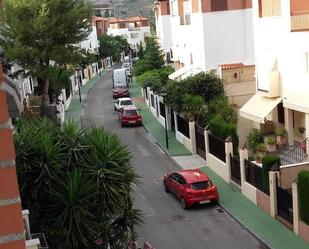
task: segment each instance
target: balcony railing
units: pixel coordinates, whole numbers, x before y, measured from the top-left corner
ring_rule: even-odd
[[[291,31],[294,32],[309,31],[309,12],[292,12],[291,15]]]

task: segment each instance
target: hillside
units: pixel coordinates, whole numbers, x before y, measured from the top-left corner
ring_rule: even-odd
[[[115,16],[118,17],[126,17],[134,15],[140,15],[150,17],[154,16],[153,15],[152,9],[154,1],[155,0],[90,0],[91,2],[96,3],[109,3],[115,10]]]

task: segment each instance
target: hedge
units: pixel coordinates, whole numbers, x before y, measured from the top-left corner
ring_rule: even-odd
[[[302,221],[309,225],[309,171],[301,171],[298,175],[297,185],[298,187],[299,204],[300,212],[300,216]]]
[[[271,167],[275,164],[279,167],[281,162],[280,157],[276,155],[267,155],[262,158],[262,175],[264,192],[268,194],[269,194],[269,172]]]
[[[218,137],[224,140],[230,136],[232,137],[233,147],[233,151],[237,156],[238,152],[239,138],[237,133],[237,129],[235,125],[234,124],[225,122],[222,118],[218,116],[215,116],[210,120],[209,125],[209,129],[213,135]]]

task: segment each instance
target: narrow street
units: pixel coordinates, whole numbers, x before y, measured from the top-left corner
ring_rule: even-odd
[[[166,155],[154,142],[151,136],[147,133],[143,127],[137,127],[121,128],[117,114],[113,107],[111,70],[94,86],[89,93],[82,114],[82,126],[87,127],[94,125],[98,127],[104,127],[118,134],[124,144],[128,146],[132,152],[132,163],[141,179],[141,183],[136,187],[135,196],[135,206],[143,211],[145,224],[137,229],[139,242],[150,241],[156,249],[203,249],[207,248],[220,249],[243,249],[266,248],[265,246],[225,212],[220,206],[209,206],[197,207],[186,211],[182,209],[179,202],[171,195],[165,193],[162,182],[162,178],[165,173],[179,169],[175,162]]]

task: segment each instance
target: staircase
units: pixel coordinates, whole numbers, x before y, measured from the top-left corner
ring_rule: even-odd
[[[290,146],[286,145],[286,146],[280,149],[280,151],[279,155],[281,158],[281,166],[287,165],[300,163],[305,161],[307,160],[306,145],[308,138],[306,138],[295,146]]]

